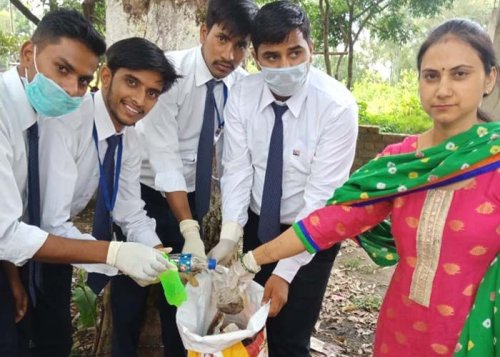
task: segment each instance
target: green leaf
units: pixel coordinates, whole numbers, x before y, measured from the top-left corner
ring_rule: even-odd
[[[72,298],[78,309],[80,313],[79,319],[78,323],[79,327],[86,328],[96,326],[97,319],[97,315],[96,296],[92,290],[85,284],[82,283],[75,286]]]

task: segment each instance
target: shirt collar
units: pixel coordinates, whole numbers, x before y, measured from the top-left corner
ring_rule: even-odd
[[[195,52],[195,81],[196,87],[202,86],[206,83],[214,78],[208,68],[202,54],[201,47],[200,45]],[[230,88],[234,82],[233,72],[221,80],[226,86],[226,87]]]
[[[3,77],[7,88],[8,94],[12,102],[12,108],[15,108],[19,118],[22,130],[25,130],[34,124],[37,120],[37,115],[31,104],[30,104],[16,66],[15,66],[3,74]]]
[[[285,102],[289,110],[295,118],[298,118],[300,114],[302,106],[304,103],[307,97],[309,85],[309,80],[310,74],[309,74],[304,84],[300,88],[300,89]],[[259,104],[259,112],[261,112],[268,106],[272,103],[276,101],[274,96],[265,82],[263,77],[261,73],[258,73],[261,77],[263,83],[263,87]]]
[[[118,134],[123,134],[125,127],[121,132],[117,133],[116,132],[114,125],[104,102],[102,91],[99,91],[94,94],[94,118],[98,139],[98,141],[102,141],[113,135]]]

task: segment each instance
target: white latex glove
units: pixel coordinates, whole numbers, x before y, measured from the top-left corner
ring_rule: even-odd
[[[232,288],[238,287],[242,290],[245,290],[249,283],[254,279],[255,275],[259,272],[261,268],[256,262],[253,256],[252,251],[248,251],[242,258],[237,261],[229,268],[228,276],[228,286]]]
[[[230,261],[234,254],[237,247],[238,241],[242,238],[243,234],[243,229],[238,223],[234,222],[226,222],[222,225],[219,243],[209,252],[208,257],[216,260],[218,264],[223,265],[227,265]]]
[[[183,236],[185,240],[182,251],[182,253],[190,253],[201,258],[206,258],[204,243],[201,239],[200,234],[200,228],[198,222],[195,220],[189,219],[181,221],[179,225],[180,231]]]
[[[145,280],[131,277],[139,286],[144,287],[154,284],[156,284],[160,282],[159,278],[157,277],[156,279],[152,280]]]
[[[230,240],[224,239],[220,239],[219,243],[208,253],[208,258],[212,258],[216,260],[217,264],[220,265],[227,266],[233,256],[236,249],[237,249],[236,242]]]
[[[144,287],[151,285],[160,283],[160,280],[158,275],[154,280],[145,280],[132,277],[130,278],[135,281],[139,286]],[[164,247],[160,248],[155,248],[158,249],[160,252],[169,254],[172,250],[172,248],[170,247],[162,248]]]
[[[139,279],[145,281],[153,282],[158,278],[158,274],[166,270],[177,269],[173,264],[169,263],[163,255],[162,251],[149,247],[139,243],[131,242],[124,242],[112,241],[109,246],[106,263],[117,268],[125,274],[135,279]]]

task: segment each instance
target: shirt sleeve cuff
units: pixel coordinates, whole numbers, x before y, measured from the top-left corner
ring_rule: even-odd
[[[37,227],[21,222],[20,221],[16,231],[16,236],[11,238],[18,240],[14,245],[14,248],[3,252],[0,247],[0,256],[1,260],[6,260],[11,262],[18,266],[24,265],[28,260],[32,258],[45,242],[49,234]]]
[[[164,192],[187,191],[187,186],[183,174],[179,172],[175,171],[171,171],[169,172],[164,172],[156,174],[154,183],[157,190]]]
[[[278,275],[289,283],[291,283],[300,268],[310,262],[314,256],[307,252],[303,252],[295,256],[281,260],[278,263],[276,267],[273,272],[274,275]]]
[[[313,241],[302,220],[297,222],[292,225],[292,226],[296,234],[304,246],[305,248],[309,253],[313,254],[319,251],[320,247]]]

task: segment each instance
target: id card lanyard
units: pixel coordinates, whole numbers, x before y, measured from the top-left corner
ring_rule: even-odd
[[[224,126],[224,119],[221,114],[221,113],[218,108],[217,104],[214,96],[214,105],[216,113],[217,121],[217,128],[215,132],[215,137],[217,141],[219,138]],[[227,87],[223,82],[223,109],[222,107],[223,110],[226,104],[228,95],[228,91]]]

